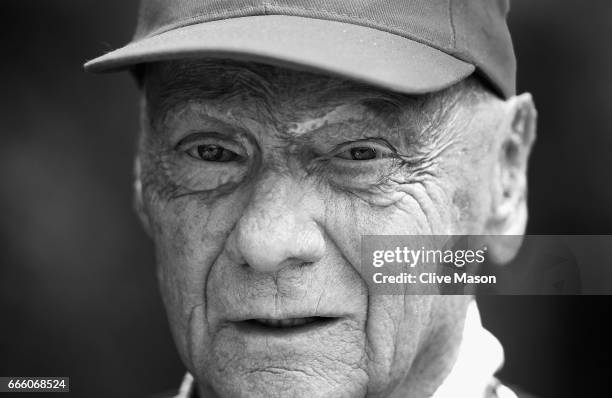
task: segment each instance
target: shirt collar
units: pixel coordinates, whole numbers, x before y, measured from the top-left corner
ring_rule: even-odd
[[[181,385],[177,394],[172,398],[196,398],[196,388],[193,377],[190,373],[187,373],[182,380]]]
[[[494,373],[502,367],[504,359],[503,348],[496,338],[482,326],[480,315],[476,302],[472,301],[468,307],[461,343],[456,361],[449,374],[431,398],[480,397],[485,397],[491,389],[491,383],[495,380]],[[505,396],[516,398],[513,393]],[[504,391],[509,389],[502,387]]]

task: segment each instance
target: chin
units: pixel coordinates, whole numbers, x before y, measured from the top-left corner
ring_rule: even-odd
[[[264,370],[257,370],[244,374],[227,377],[222,380],[217,380],[213,383],[214,389],[220,397],[234,397],[238,398],[245,397],[302,397],[307,398],[340,397],[365,397],[367,389],[364,384],[360,384],[358,378],[351,380],[350,376],[343,381],[332,380],[325,375],[318,375],[316,370],[296,369],[268,368]]]

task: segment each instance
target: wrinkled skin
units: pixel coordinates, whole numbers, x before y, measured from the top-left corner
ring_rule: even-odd
[[[525,226],[525,168],[535,129],[535,110],[528,94],[502,102],[471,78],[440,93],[416,97],[395,95],[336,79],[262,65],[191,60],[148,65],[144,78],[143,127],[136,164],[136,205],[147,230],[155,241],[160,287],[180,356],[197,381],[202,396],[308,397],[429,396],[449,372],[459,344],[468,296],[368,296],[358,267],[360,236],[366,234],[522,234]],[[329,326],[296,334],[251,333],[240,328],[245,319],[315,316],[337,317]],[[513,248],[492,248],[503,255]]]

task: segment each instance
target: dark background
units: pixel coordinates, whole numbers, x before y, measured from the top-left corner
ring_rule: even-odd
[[[1,86],[0,105],[0,214],[0,376],[70,376],[73,397],[142,397],[177,386],[184,372],[173,346],[154,279],[152,245],[141,230],[131,208],[131,159],[137,127],[137,92],[127,73],[96,77],[83,73],[81,63],[129,40],[136,14],[136,1],[57,0],[53,1],[3,0],[0,9]],[[612,112],[610,94],[612,90],[612,1],[514,0],[510,22],[519,61],[518,91],[532,91],[540,114],[538,139],[530,169],[530,233],[555,234],[606,234],[612,231]],[[577,397],[605,393],[612,373],[612,328],[608,322],[612,300],[608,297],[479,297],[484,324],[499,337],[506,349],[506,365],[499,377],[542,397]]]

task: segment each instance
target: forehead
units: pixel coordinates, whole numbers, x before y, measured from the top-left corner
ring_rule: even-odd
[[[402,108],[422,108],[430,102],[430,96],[410,96],[377,89],[373,87],[331,76],[254,63],[247,63],[225,60],[183,60],[152,64],[147,66],[144,82],[148,101],[156,105],[155,112],[163,112],[180,103],[197,101],[218,103],[255,102],[265,104],[267,108],[280,111],[287,108],[294,111],[304,108],[323,108],[351,104],[359,104],[383,114],[392,114]]]

